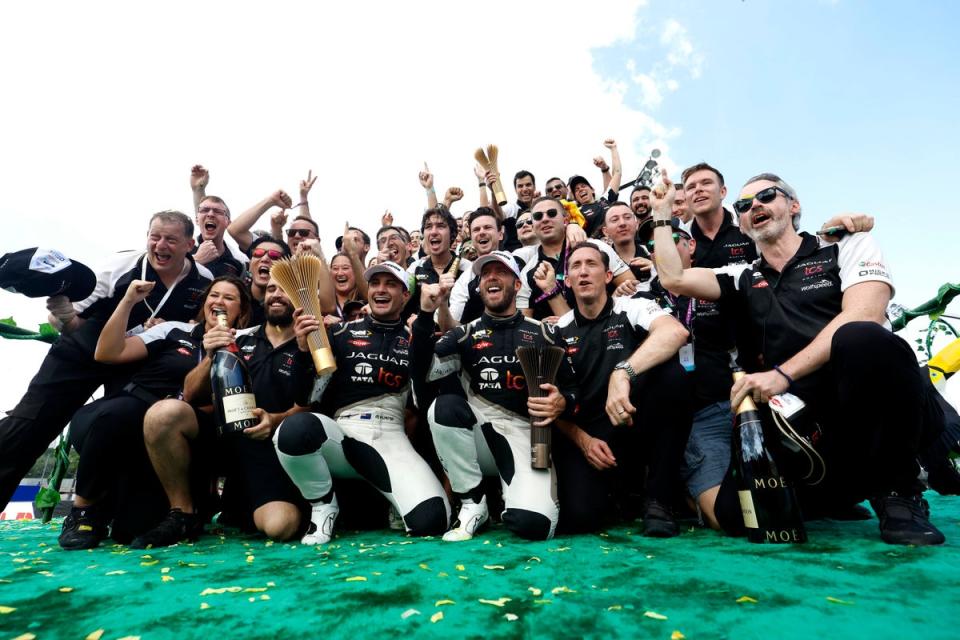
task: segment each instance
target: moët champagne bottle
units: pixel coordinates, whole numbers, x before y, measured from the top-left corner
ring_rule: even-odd
[[[738,482],[738,493],[748,540],[757,543],[806,543],[807,537],[801,513],[792,482],[782,475],[774,458],[765,444],[761,416],[749,394],[736,409],[733,439],[734,475]],[[742,370],[735,370],[733,376],[735,382],[745,375]]]
[[[221,436],[238,433],[257,424],[257,420],[253,413],[256,404],[250,375],[236,343],[232,341],[230,345],[219,349],[214,353],[210,374],[212,397],[217,419],[217,433]],[[217,317],[220,328],[228,328],[226,312],[217,311]]]

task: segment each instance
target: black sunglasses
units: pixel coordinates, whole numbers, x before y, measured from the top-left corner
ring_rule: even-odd
[[[287,230],[287,237],[298,237],[308,238],[313,231],[309,229],[296,229],[292,228]]]
[[[516,224],[516,229],[520,229],[526,226],[530,226],[534,225],[532,219],[528,218],[527,219],[520,221],[519,220]]]
[[[555,209],[550,209],[543,212],[533,212],[532,217],[534,221],[540,221],[546,216],[552,219],[559,215],[559,210]]]
[[[771,202],[776,198],[777,192],[782,193],[788,200],[791,196],[786,191],[779,187],[773,186],[760,191],[753,196],[741,199],[734,202],[733,207],[737,214],[743,214],[751,208],[754,198],[761,203],[766,204]]]
[[[655,245],[655,240],[649,240],[646,244],[649,250],[653,252]],[[675,243],[678,243],[682,236],[677,233],[672,233],[672,237]]]

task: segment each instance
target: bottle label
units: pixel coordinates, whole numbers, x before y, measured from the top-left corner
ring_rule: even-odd
[[[751,492],[747,490],[740,490],[738,494],[744,521],[745,527],[753,529],[758,529],[759,527],[753,501]]]
[[[224,419],[227,424],[248,420],[255,420],[252,410],[256,407],[254,394],[248,393],[238,393],[231,395],[225,395],[222,399],[222,404],[224,412]]]
[[[801,411],[806,406],[803,400],[793,394],[787,393],[775,395],[769,399],[769,405],[772,410],[777,412],[785,418],[789,419]]]
[[[764,530],[765,541],[773,543],[797,543],[806,541],[806,537],[805,533],[801,533],[798,529],[792,528],[791,529],[773,530]]]

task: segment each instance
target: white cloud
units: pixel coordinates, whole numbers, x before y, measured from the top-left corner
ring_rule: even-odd
[[[193,3],[84,5],[19,3],[5,8],[0,28],[0,81],[6,92],[0,111],[0,170],[5,187],[0,209],[4,230],[0,253],[34,245],[54,246],[94,266],[114,250],[142,247],[148,214],[164,208],[191,208],[187,177],[191,165],[200,161],[212,170],[209,192],[224,196],[236,214],[278,187],[293,192],[308,168],[320,176],[310,198],[329,252],[345,221],[373,230],[386,207],[406,226],[417,225],[425,199],[415,177],[423,161],[428,160],[440,187],[459,185],[468,193],[459,211],[477,204],[472,155],[477,146],[493,142],[501,147],[501,171],[506,178],[522,167],[533,170],[542,184],[552,175],[597,174],[590,158],[604,153],[603,138],[617,138],[627,174],[640,168],[652,145],[664,149],[680,131],[625,103],[626,82],[602,78],[594,69],[592,49],[635,38],[635,15],[642,2],[598,1],[585,11],[581,2],[517,3],[497,0],[478,6],[444,2],[285,4]],[[31,326],[46,319],[43,303],[0,292],[0,316],[12,315]],[[645,106],[657,105],[671,82],[650,73],[654,85]],[[17,397],[26,384],[18,374],[15,384],[0,378],[0,390]],[[680,31],[668,44],[672,52],[685,35]],[[4,394],[0,408],[12,404]]]

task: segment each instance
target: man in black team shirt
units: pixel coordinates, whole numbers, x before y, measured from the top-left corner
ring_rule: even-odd
[[[699,163],[684,170],[682,176],[687,208],[694,215],[690,230],[692,238],[696,241],[695,261],[698,266],[712,268],[733,264],[750,263],[757,258],[756,248],[752,240],[742,232],[734,215],[722,206],[727,193],[722,174],[708,163]]]
[[[586,221],[585,230],[588,237],[595,238],[599,237],[604,218],[603,214],[610,205],[618,200],[620,180],[622,176],[621,163],[617,147],[614,139],[605,139],[604,144],[611,152],[611,167],[600,157],[594,158],[594,164],[601,169],[603,177],[605,195],[597,200],[595,191],[588,180],[582,176],[578,175],[571,177],[568,184],[571,195],[577,203]]]
[[[470,261],[461,259],[456,273],[449,273],[455,258],[450,246],[457,233],[457,222],[448,209],[442,205],[428,210],[422,216],[421,230],[423,234],[422,246],[426,256],[417,260],[408,268],[408,272],[413,276],[416,288],[412,289],[410,298],[403,313],[403,319],[408,318],[411,314],[419,312],[419,288],[426,284],[437,284],[444,276],[446,288],[451,288],[461,273],[469,271]],[[438,320],[440,326],[448,328],[454,324],[449,315],[449,309],[445,303],[440,309]]]
[[[213,276],[206,268],[196,265],[189,252],[193,245],[193,224],[187,215],[174,211],[163,211],[150,218],[146,252],[121,253],[99,274],[95,291],[85,300],[72,304],[63,295],[48,299],[52,322],[61,332],[61,338],[51,348],[20,402],[0,423],[0,503],[6,504],[23,476],[56,436],[61,432],[72,416],[101,385],[122,384],[130,371],[97,363],[93,356],[100,331],[134,279],[153,281],[156,285],[145,300],[137,304],[130,314],[127,330],[142,330],[164,319],[186,321],[193,318],[199,309],[201,294]]]
[[[469,540],[488,518],[487,502],[481,484],[484,475],[500,475],[505,506],[503,521],[514,534],[529,539],[547,539],[553,535],[558,515],[552,470],[532,470],[530,462],[530,417],[543,427],[562,415],[571,418],[576,412],[577,398],[569,363],[562,359],[556,385],[541,385],[548,397],[528,399],[527,387],[515,348],[522,346],[536,347],[561,346],[553,327],[522,316],[513,303],[520,287],[519,270],[512,256],[499,250],[479,258],[472,269],[480,277],[479,288],[485,311],[480,318],[447,332],[438,342],[434,337],[432,320],[426,312],[413,323],[413,356],[411,366],[419,406],[429,403],[426,389],[429,382],[461,376],[462,390],[446,386],[429,406],[428,417],[437,452],[450,481],[452,489],[462,502],[457,525],[443,536],[445,541]],[[439,296],[439,285],[425,287],[422,303],[424,312],[433,310]]]
[[[205,467],[211,448],[217,449],[225,464],[224,511],[244,528],[261,531],[272,539],[289,540],[306,526],[305,507],[297,490],[283,471],[269,438],[283,419],[307,407],[315,372],[305,336],[314,326],[302,318],[294,319],[294,306],[274,280],[268,283],[265,297],[266,324],[239,331],[215,327],[207,329],[203,337],[203,356],[184,380],[183,400],[165,399],[153,405],[144,417],[144,437],[150,459],[169,501],[171,511],[156,527],[134,539],[131,548],[170,546],[182,540],[196,538],[202,530],[202,519],[196,510],[191,488],[191,476],[209,477],[211,470]],[[211,398],[210,375],[214,351],[235,341],[247,365],[257,406],[253,412],[260,422],[242,432],[215,439],[215,417],[207,410]],[[200,455],[192,455],[192,443],[198,446]],[[191,469],[192,457],[201,467]]]
[[[825,462],[826,476],[816,487],[799,486],[800,503],[820,509],[829,504],[850,504],[868,497],[880,520],[881,537],[890,544],[941,544],[945,538],[929,521],[929,508],[919,493],[917,453],[943,432],[943,417],[932,391],[922,378],[910,347],[885,327],[885,312],[893,287],[882,255],[869,234],[855,233],[829,245],[810,235],[797,232],[800,204],[794,189],[774,174],[761,174],[747,181],[735,206],[744,232],[757,243],[761,256],[751,264],[715,269],[683,268],[669,229],[673,186],[666,177],[654,201],[654,233],[658,273],[665,288],[672,292],[740,307],[751,324],[749,352],[758,354],[758,361],[745,363],[753,372],[735,383],[731,392],[731,406],[737,406],[748,394],[761,404],[788,390],[803,401],[821,428],[804,433]],[[740,532],[745,528],[731,474],[726,475],[720,488],[715,507],[717,519],[726,532]]]
[[[402,518],[407,532],[416,535],[434,535],[445,531],[449,520],[450,508],[440,483],[426,462],[417,454],[404,431],[404,412],[410,387],[410,331],[401,321],[400,314],[408,297],[409,275],[396,263],[386,262],[366,269],[370,314],[359,320],[334,326],[330,331],[331,346],[339,368],[331,375],[320,380],[320,413],[301,413],[285,420],[273,438],[281,463],[302,494],[312,505],[311,526],[303,539],[303,544],[323,544],[330,541],[339,507],[333,486],[333,478],[363,478],[378,490],[391,504]]]
[[[521,288],[516,300],[517,308],[527,316],[540,320],[559,317],[571,309],[575,303],[572,291],[565,284],[565,272],[568,247],[574,234],[569,233],[570,228],[580,233],[580,239],[586,238],[576,224],[568,224],[568,212],[557,199],[549,198],[539,198],[533,203],[532,214],[534,225],[540,244],[521,273]],[[591,239],[607,256],[614,276],[613,284],[618,285],[630,276],[629,268],[607,244]]]
[[[205,197],[198,206],[196,216],[196,222],[199,232],[197,239],[197,244],[193,252],[195,261],[209,269],[215,277],[226,275],[241,277],[246,269],[244,263],[232,254],[231,248],[224,242],[224,236],[230,221],[230,212],[225,202],[219,197],[211,195]]]
[[[275,261],[290,257],[291,251],[288,245],[281,240],[276,240],[268,236],[263,236],[253,240],[247,249],[247,253],[249,258],[251,306],[251,310],[247,326],[257,326],[264,323],[266,318],[264,303],[266,289],[270,279],[270,268]]]
[[[594,530],[602,525],[614,501],[639,491],[646,468],[645,536],[672,537],[680,533],[669,508],[679,489],[679,472],[691,419],[688,382],[676,354],[689,335],[682,325],[650,300],[608,297],[607,286],[611,279],[607,255],[591,243],[580,243],[570,250],[567,269],[568,285],[576,297],[576,306],[557,322],[580,387],[580,426],[564,428],[568,438],[556,438],[553,453],[558,475],[562,530],[576,531]]]

